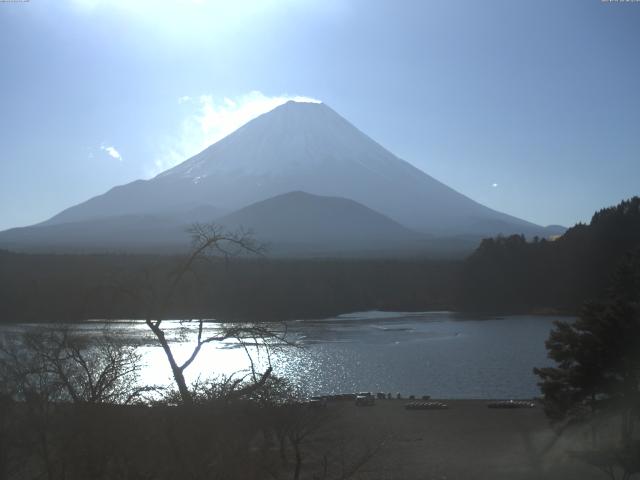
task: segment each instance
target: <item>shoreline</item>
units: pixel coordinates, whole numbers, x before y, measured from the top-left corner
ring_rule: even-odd
[[[348,311],[328,316],[311,316],[303,318],[294,318],[281,320],[267,319],[259,321],[255,320],[227,320],[212,318],[203,318],[203,323],[224,323],[228,324],[245,323],[281,323],[331,320],[335,321],[364,320],[381,320],[398,318],[413,317],[424,315],[445,313],[463,316],[478,316],[472,320],[482,321],[489,319],[499,319],[506,317],[536,316],[543,317],[576,317],[580,313],[553,309],[548,309],[527,311],[497,312],[471,311],[442,308],[430,310],[382,310]],[[53,320],[49,321],[6,321],[0,320],[0,326],[23,325],[72,325],[104,323],[109,324],[145,323],[145,318],[98,318],[94,317],[80,320],[66,321]],[[167,322],[186,321],[180,318],[170,318],[162,320]],[[363,316],[371,313],[374,317]]]

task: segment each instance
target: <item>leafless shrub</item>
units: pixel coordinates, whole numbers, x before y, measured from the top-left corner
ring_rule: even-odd
[[[17,400],[28,400],[35,396],[44,398],[50,402],[58,402],[128,404],[139,400],[151,387],[139,387],[138,380],[141,365],[139,356],[134,347],[122,344],[117,337],[105,331],[95,338],[70,333],[68,329],[45,328],[27,333],[15,338],[4,338],[0,344],[0,371],[8,392]]]

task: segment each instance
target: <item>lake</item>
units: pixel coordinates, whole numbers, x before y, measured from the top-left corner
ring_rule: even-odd
[[[322,320],[300,320],[287,323],[287,338],[299,347],[283,346],[271,352],[270,357],[276,373],[290,379],[304,395],[361,391],[385,392],[420,395],[427,394],[437,398],[531,398],[540,394],[532,367],[550,365],[544,345],[554,320],[571,318],[527,315],[496,317],[486,317],[448,312],[432,312],[410,313],[373,311],[349,314]],[[154,342],[154,337],[141,321],[118,321],[108,323],[108,329],[125,337],[126,341],[139,346],[144,362],[141,381],[150,384],[165,384],[169,382],[170,370],[161,350]],[[189,380],[246,371],[250,364],[245,349],[234,340],[205,346],[197,360],[186,371]],[[168,320],[165,324],[178,357],[187,358],[194,340],[193,328],[197,325]],[[105,328],[105,322],[93,321],[68,326],[79,334],[94,335]],[[256,364],[263,369],[269,360],[264,349],[248,348]],[[0,333],[38,328],[38,324],[1,326]],[[205,330],[213,332],[220,328],[217,322],[208,322]]]

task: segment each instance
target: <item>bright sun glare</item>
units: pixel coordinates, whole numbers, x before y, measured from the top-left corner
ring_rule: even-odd
[[[259,0],[245,0],[232,2],[221,0],[134,0],[72,0],[75,5],[89,13],[110,13],[120,15],[126,15],[142,25],[159,32],[164,36],[169,36],[173,38],[200,38],[208,40],[243,26],[253,18],[266,14],[278,7],[285,5],[287,1]],[[216,19],[213,25],[211,19]]]

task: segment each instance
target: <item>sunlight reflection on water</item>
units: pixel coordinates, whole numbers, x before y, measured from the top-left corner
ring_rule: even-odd
[[[418,395],[426,394],[443,398],[529,398],[540,394],[532,370],[536,366],[549,365],[544,344],[554,320],[561,317],[522,316],[483,318],[447,312],[434,312],[405,314],[392,312],[365,312],[321,320],[296,321],[288,323],[287,338],[301,346],[276,348],[271,357],[275,373],[289,379],[305,394],[365,391],[399,392]],[[144,362],[141,378],[143,384],[170,385],[170,370],[163,352],[144,323],[136,321],[109,322],[109,331],[125,335],[127,343],[137,345]],[[234,339],[204,346],[199,356],[186,372],[188,381],[248,371],[250,364],[245,350]],[[164,325],[172,342],[175,355],[181,361],[189,357],[195,340],[195,324],[166,321]],[[93,321],[69,327],[82,334],[93,335],[105,327],[105,322]],[[266,369],[268,359],[265,350],[249,347],[258,370]],[[214,321],[205,325],[206,332],[215,333],[220,325]],[[28,329],[36,325],[19,325],[2,329]]]

